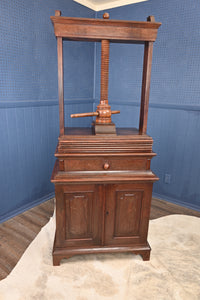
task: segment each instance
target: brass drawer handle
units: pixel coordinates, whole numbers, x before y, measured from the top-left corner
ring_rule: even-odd
[[[108,170],[110,167],[109,163],[106,162],[106,164],[105,162],[103,166],[104,170]]]

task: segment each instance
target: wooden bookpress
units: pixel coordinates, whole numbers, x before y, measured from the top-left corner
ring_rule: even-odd
[[[156,39],[158,29],[161,23],[156,23],[153,16],[148,17],[146,22],[110,20],[108,12],[104,14],[102,19],[96,19],[61,17],[61,12],[56,10],[55,15],[51,17],[57,39],[58,67],[58,81],[60,132],[59,141],[55,154],[57,158],[51,180],[55,184],[56,206],[56,232],[53,253],[53,265],[59,265],[62,258],[67,258],[79,254],[121,252],[130,252],[141,255],[144,260],[149,260],[151,249],[147,241],[148,228],[153,184],[158,178],[150,169],[151,158],[156,155],[152,150],[153,139],[146,134],[148,113],[153,43]],[[78,41],[86,41],[101,42],[101,89],[100,102],[95,112],[72,114],[71,118],[93,116],[97,117],[91,128],[64,128],[63,55],[63,39]],[[112,111],[108,101],[109,53],[110,42],[129,43],[144,43],[144,56],[139,129],[131,128],[116,128],[111,119],[112,114],[120,113],[120,111]]]

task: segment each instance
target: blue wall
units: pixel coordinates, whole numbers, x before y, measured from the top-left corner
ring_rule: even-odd
[[[146,20],[147,15],[154,15],[157,21],[163,23],[158,32],[158,36],[154,46],[148,127],[148,132],[154,139],[154,150],[158,155],[152,162],[152,170],[160,177],[160,181],[154,185],[154,195],[164,199],[190,207],[200,209],[200,138],[200,86],[199,82],[200,74],[200,37],[199,33],[200,21],[200,8],[198,0],[190,2],[186,0],[169,1],[161,0],[149,0],[149,1],[108,10],[111,19]],[[119,127],[138,126],[139,105],[141,90],[143,46],[136,46],[111,44],[110,53],[110,70],[109,97],[112,108],[121,110],[121,114],[113,118]],[[95,101],[98,102],[99,96],[100,45],[97,45],[96,50],[97,72],[96,76]],[[170,176],[170,183],[166,183],[166,174]],[[103,12],[99,12],[97,17],[101,19]]]
[[[13,1],[1,0],[0,5],[0,18],[1,22],[0,39],[1,43],[0,52],[0,145],[0,222],[51,197],[54,191],[54,186],[49,182],[54,163],[54,154],[59,133],[57,85],[57,57],[56,40],[50,18],[55,13],[55,9],[60,9],[63,15],[82,17],[96,17],[94,12],[70,0],[29,1],[23,0],[17,0]],[[93,107],[94,63],[94,45],[90,43],[78,43],[64,41],[65,77],[65,109],[67,117],[67,124],[71,126],[90,126],[91,120],[84,118],[79,121],[70,119],[69,114],[73,112],[91,111]]]
[[[58,134],[57,65],[56,41],[49,16],[54,14],[55,9],[60,9],[64,16],[95,17],[94,12],[70,0],[29,1],[21,0],[9,1],[1,0],[0,5],[1,28],[0,35],[1,44],[0,51],[0,162],[0,222],[52,196],[55,187],[49,182],[54,163],[54,155]],[[148,133],[154,137],[154,151],[159,154],[152,160],[152,168],[161,179],[154,187],[154,195],[183,205],[200,209],[199,161],[200,145],[199,133],[200,129],[200,109],[199,100],[200,90],[199,79],[200,61],[199,50],[200,46],[199,29],[200,21],[199,17],[200,9],[198,0],[191,1],[149,0],[149,1],[110,10],[110,19],[146,20],[147,15],[154,15],[157,21],[162,22],[154,48],[148,129]],[[65,77],[65,108],[68,126],[90,126],[91,118],[70,119],[68,115],[72,112],[92,111],[92,107],[99,101],[100,44],[68,42],[64,41]],[[138,126],[139,107],[142,73],[143,45],[122,45],[111,44],[111,50],[109,92],[109,99],[113,109],[120,109],[122,114],[112,117],[119,127]],[[165,174],[171,175],[170,184],[165,183]],[[103,12],[99,12],[97,17],[102,17]]]

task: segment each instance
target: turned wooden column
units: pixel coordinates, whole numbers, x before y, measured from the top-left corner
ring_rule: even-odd
[[[101,43],[101,86],[100,99],[100,103],[97,107],[97,112],[98,110],[99,114],[96,118],[96,124],[110,124],[112,123],[111,118],[111,108],[109,104],[108,103],[108,92],[109,72],[109,52],[110,44],[109,40],[102,40]],[[103,15],[103,19],[109,19],[109,15],[110,14],[106,13]]]

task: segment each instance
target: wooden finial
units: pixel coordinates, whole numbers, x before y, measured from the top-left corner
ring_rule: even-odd
[[[61,11],[59,10],[55,10],[55,16],[58,16],[56,17],[61,16]]]
[[[148,16],[147,19],[147,21],[151,22],[155,22],[155,17],[153,16]]]
[[[103,19],[109,19],[109,12],[108,14],[107,12],[103,14]]]

